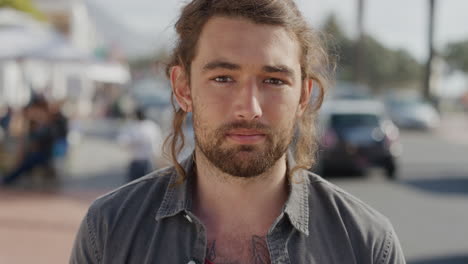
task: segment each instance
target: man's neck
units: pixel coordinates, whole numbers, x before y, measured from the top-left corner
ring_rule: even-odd
[[[286,173],[287,169],[286,160],[286,155],[279,159],[274,166],[264,173],[253,178],[241,178],[226,174],[221,171],[210,163],[200,150],[196,150],[196,170],[197,174],[195,190],[194,205],[194,211],[197,215],[212,232],[216,233],[219,228],[228,226],[242,228],[243,225],[247,226],[257,233],[260,231],[265,235],[273,222],[280,213],[287,199],[288,193],[287,180]]]

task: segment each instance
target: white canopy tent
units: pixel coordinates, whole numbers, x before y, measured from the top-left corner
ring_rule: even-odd
[[[27,15],[15,10],[8,8],[2,8],[0,11],[0,60],[11,60],[23,57],[36,50],[40,49],[48,44],[53,39],[57,38],[58,34],[54,31],[46,24],[37,21]]]
[[[10,9],[0,9],[0,104],[8,104],[15,107],[20,107],[28,102],[31,92],[38,92],[45,93],[55,99],[63,99],[73,96],[75,101],[91,100],[94,89],[93,82],[104,82],[121,84],[128,82],[130,78],[128,68],[118,63],[96,63],[92,56],[74,47],[61,35],[48,25],[37,21],[20,12]],[[76,103],[79,105],[84,103]]]
[[[51,36],[46,32],[39,28],[31,28],[16,26],[0,26],[0,60],[8,60],[20,58],[25,56],[35,50],[39,49],[43,46],[49,41]]]
[[[118,63],[97,62],[90,65],[87,70],[88,77],[92,80],[97,82],[108,83],[120,84],[124,84],[130,81],[131,76],[128,68],[122,64]]]

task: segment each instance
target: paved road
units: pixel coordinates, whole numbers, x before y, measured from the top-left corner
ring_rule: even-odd
[[[445,264],[468,263],[468,139],[467,126],[462,130],[451,130],[437,131],[431,134],[412,132],[405,132],[402,137],[404,152],[400,160],[400,168],[399,179],[395,182],[389,182],[380,172],[376,171],[363,178],[334,178],[330,180],[361,199],[372,205],[391,219],[399,236],[407,258],[412,263],[436,263]],[[459,127],[464,123],[456,122],[455,126]]]
[[[449,264],[468,263],[468,135],[468,119],[464,124],[463,119],[455,118],[444,123],[444,129],[430,134],[411,132],[402,134],[402,141],[405,149],[401,161],[400,178],[395,182],[389,182],[377,170],[362,178],[334,178],[330,180],[371,205],[389,217],[392,221],[398,233],[410,264]],[[72,151],[69,159],[61,163],[63,175],[59,179],[60,187],[51,193],[0,190],[0,263],[66,263],[75,233],[88,205],[95,197],[124,183],[125,167],[129,156],[112,141],[114,125],[107,128],[101,125],[99,133],[91,133],[78,145]]]

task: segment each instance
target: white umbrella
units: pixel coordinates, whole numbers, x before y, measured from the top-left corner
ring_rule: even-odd
[[[65,38],[46,24],[36,21],[27,15],[12,9],[0,9],[0,60],[5,60],[23,58],[32,58],[56,61],[64,61],[87,60],[89,56],[71,45]]]
[[[124,65],[119,63],[107,62],[97,62],[90,65],[87,69],[88,78],[94,81],[100,82],[120,84],[124,84],[131,80],[130,73],[128,68]]]
[[[48,42],[41,46],[40,46],[26,54],[26,57],[30,58],[46,60],[53,61],[83,61],[90,60],[90,56],[84,52],[74,47],[66,41],[63,37],[59,36],[53,36]]]
[[[14,59],[22,57],[44,45],[49,42],[51,37],[50,33],[43,30],[37,28],[33,28],[17,26],[2,26],[0,29],[0,60],[10,59]]]

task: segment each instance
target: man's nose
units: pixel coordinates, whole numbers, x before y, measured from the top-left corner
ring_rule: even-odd
[[[235,97],[235,114],[236,118],[249,121],[257,119],[262,116],[262,110],[259,90],[256,80],[250,80],[243,85],[239,90],[239,94]]]

